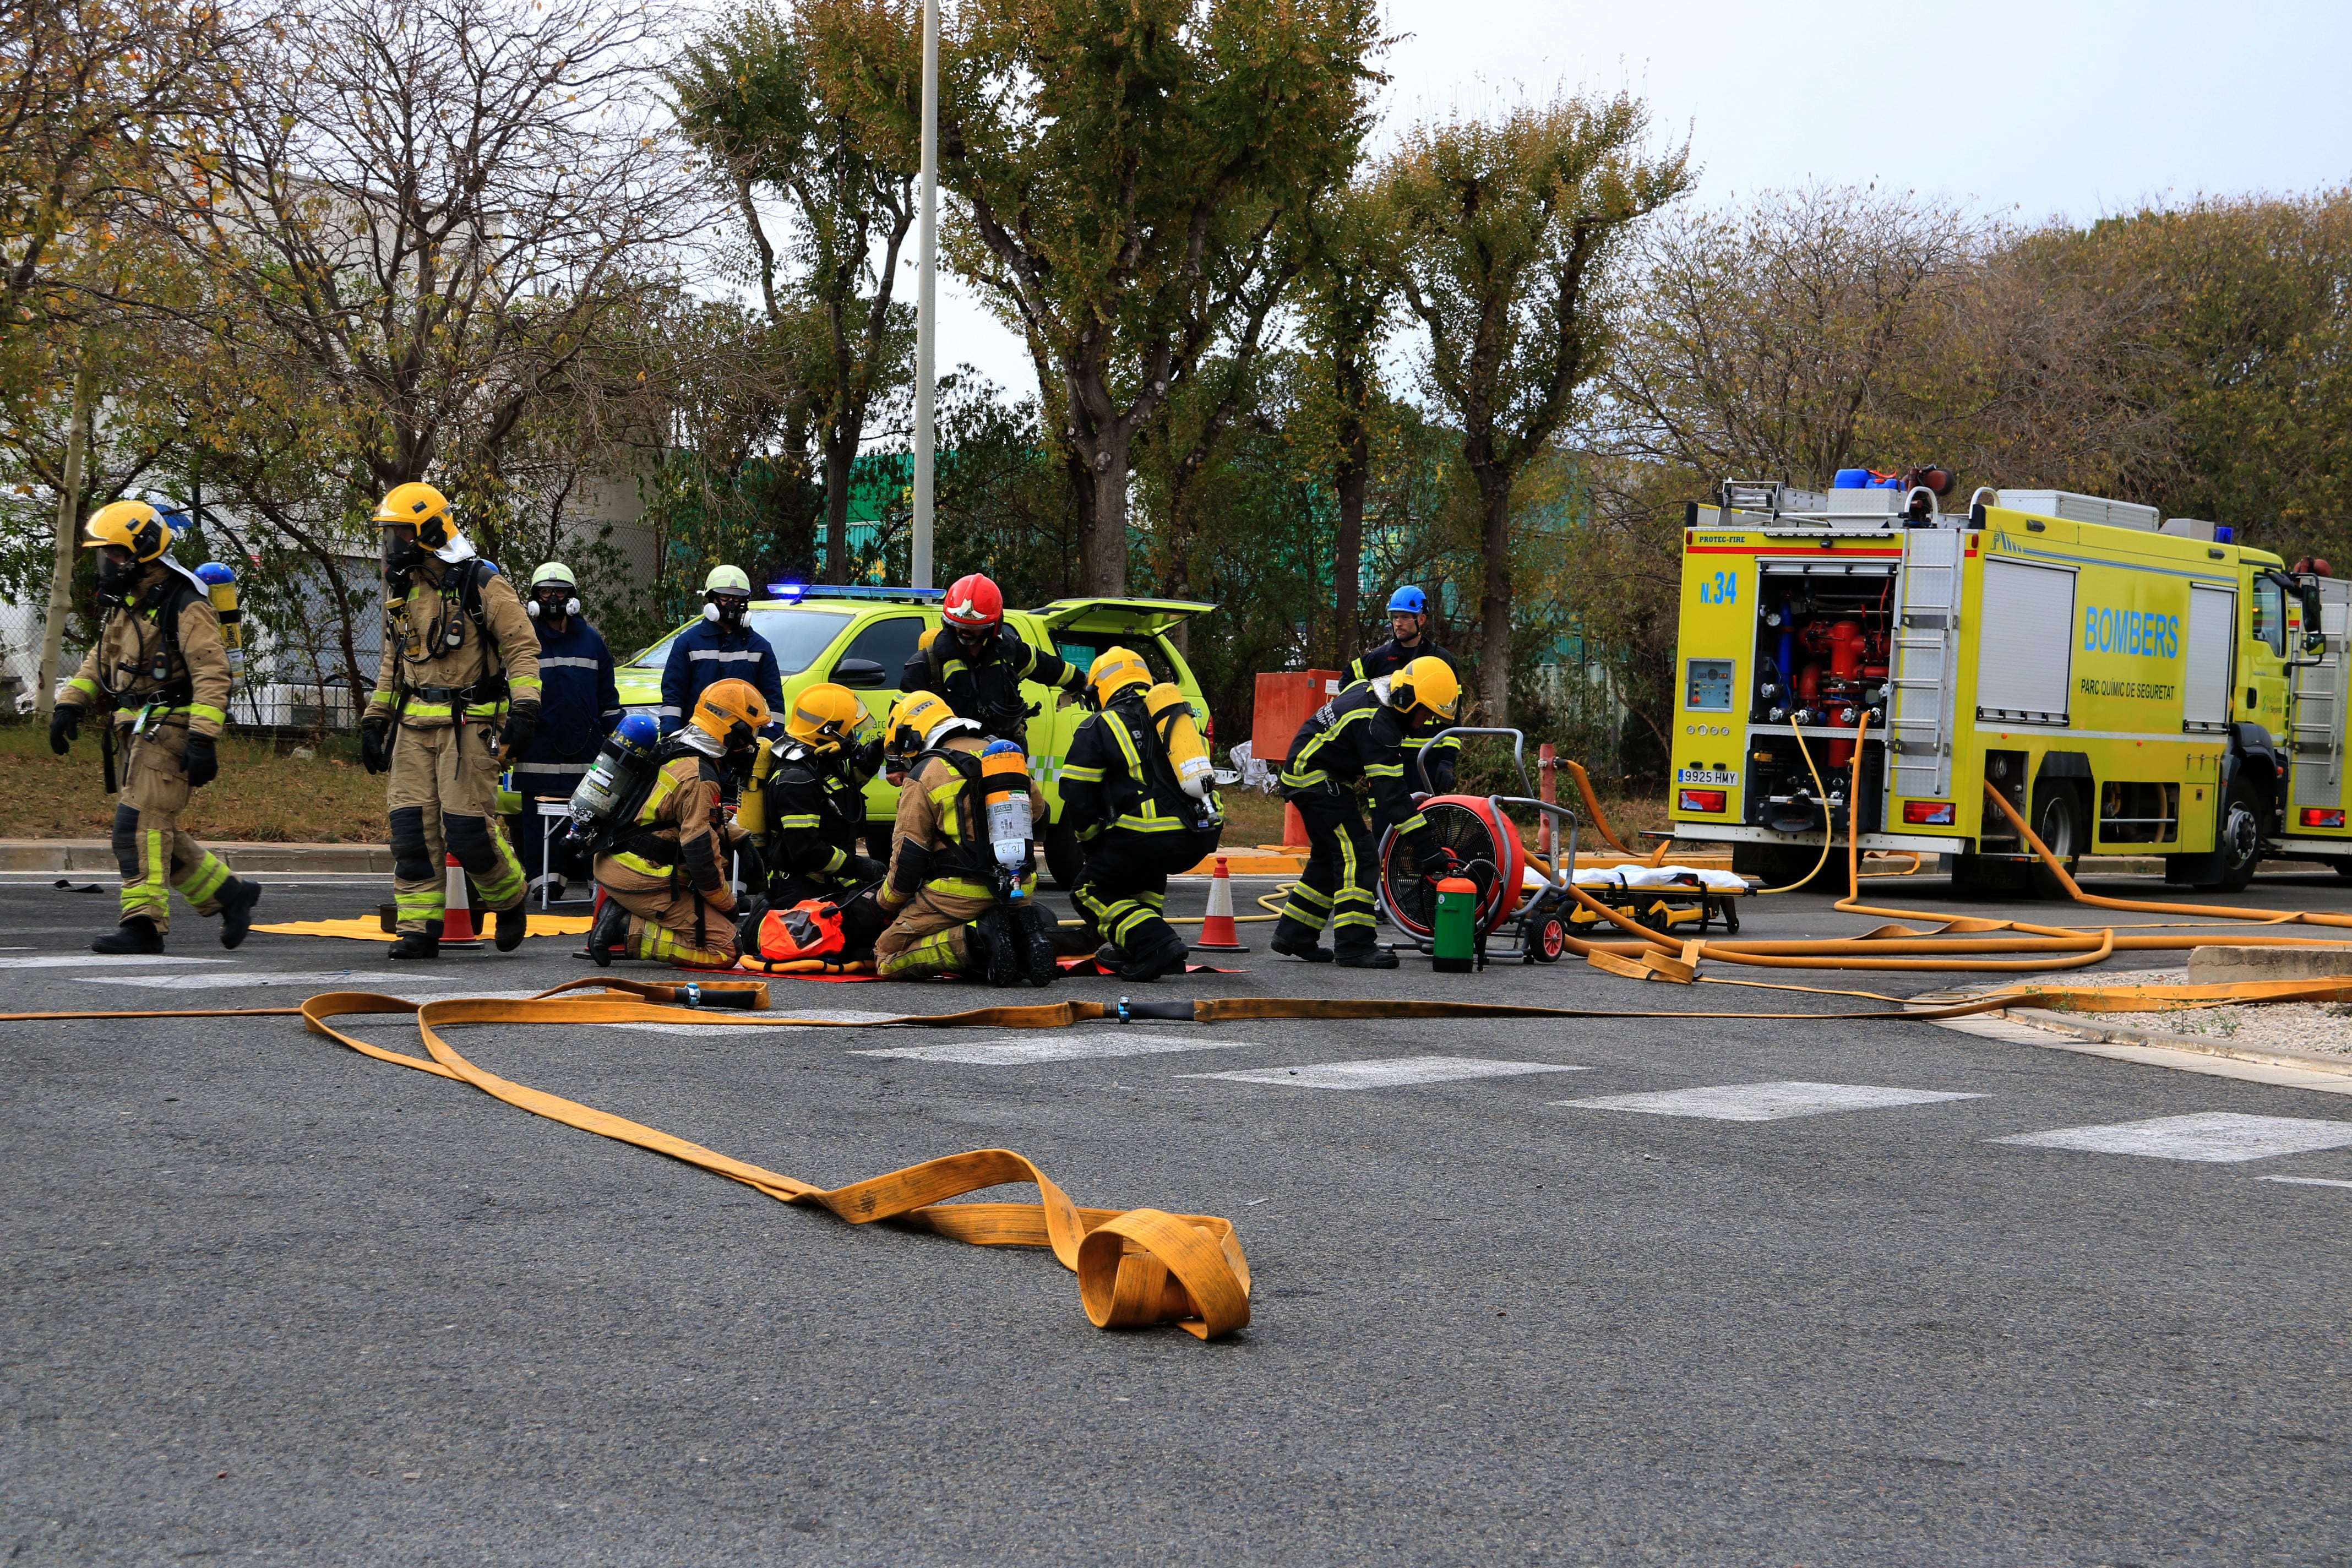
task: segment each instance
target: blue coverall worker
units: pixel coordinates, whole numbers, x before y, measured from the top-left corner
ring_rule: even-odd
[[[712,569],[706,579],[704,617],[672,641],[665,669],[657,714],[664,738],[674,736],[696,709],[704,690],[724,678],[746,680],[761,695],[771,715],[782,711],[780,668],[771,645],[747,624],[751,585],[740,568],[723,564]],[[780,733],[781,726],[771,720],[761,732],[772,737]]]

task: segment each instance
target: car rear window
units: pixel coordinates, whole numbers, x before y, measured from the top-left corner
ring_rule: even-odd
[[[795,608],[753,608],[749,615],[750,626],[770,644],[777,659],[780,676],[789,677],[809,667],[833,642],[853,617],[851,613]],[[661,669],[666,667],[671,647],[679,633],[673,633],[631,661],[629,668]]]
[[[1174,655],[1160,637],[1087,632],[1089,633],[1055,633],[1055,649],[1059,656],[1084,673],[1102,652],[1112,647],[1124,647],[1140,655],[1152,673],[1155,682],[1178,681]]]

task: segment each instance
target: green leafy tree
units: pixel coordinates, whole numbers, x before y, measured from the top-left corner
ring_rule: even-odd
[[[853,470],[877,409],[909,384],[914,324],[909,308],[892,301],[900,253],[915,216],[915,164],[898,143],[873,135],[846,101],[820,95],[795,22],[761,5],[736,13],[700,37],[670,75],[681,127],[728,184],[757,268],[762,300],[781,341],[807,349],[791,362],[821,451],[824,503],[823,581],[851,581],[848,525]],[[762,195],[785,205],[802,276],[779,281],[779,257],[759,206]],[[789,331],[803,309],[814,313],[818,332]]]
[[[1510,536],[1515,482],[1580,411],[1591,384],[1605,368],[1611,346],[1611,284],[1639,221],[1690,187],[1686,150],[1650,151],[1646,106],[1623,92],[1611,99],[1577,97],[1513,109],[1494,123],[1459,119],[1413,128],[1381,171],[1383,197],[1398,214],[1404,300],[1428,334],[1426,382],[1460,426],[1465,461],[1478,493],[1483,582],[1480,602],[1479,687],[1489,721],[1508,723],[1513,606]]]
[[[1137,443],[1221,342],[1246,341],[1265,279],[1286,264],[1277,231],[1284,215],[1345,176],[1367,127],[1378,19],[1370,0],[1311,0],[1275,6],[1237,0],[1145,0],[1114,8],[1086,0],[976,0],[952,14],[941,41],[941,183],[955,196],[948,253],[1026,336],[1079,515],[1079,577],[1090,592],[1122,593],[1127,582],[1129,475]],[[901,0],[814,0],[809,16],[827,93],[914,148],[919,100],[919,7]]]

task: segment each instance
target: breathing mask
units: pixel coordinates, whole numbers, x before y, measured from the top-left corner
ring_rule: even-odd
[[[726,594],[716,594],[709,596],[703,609],[703,618],[730,630],[741,629],[751,602],[747,596]]]
[[[131,558],[129,552],[118,546],[109,546],[100,552],[97,568],[97,590],[101,600],[118,603],[124,600],[132,585],[142,573],[142,564]]]

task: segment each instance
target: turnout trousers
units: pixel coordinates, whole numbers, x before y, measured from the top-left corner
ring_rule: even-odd
[[[175,890],[204,917],[217,913],[219,891],[233,879],[232,868],[177,825],[192,794],[183,763],[189,736],[185,722],[157,721],[134,738],[127,722],[115,730],[123,770],[110,842],[121,874],[120,919],[150,921],[159,934],[169,931],[170,894]]]
[[[604,893],[630,912],[626,957],[698,967],[732,968],[739,955],[731,914],[715,908],[698,895],[683,876],[651,875],[623,863],[616,856],[604,856],[595,860],[593,873]]]
[[[1328,923],[1331,927],[1335,952],[1362,951],[1377,945],[1375,905],[1370,884],[1377,846],[1353,794],[1324,789],[1290,796],[1306,826],[1311,850],[1303,870],[1286,900],[1276,935],[1294,943],[1314,942]]]
[[[1168,877],[1189,869],[1216,849],[1222,832],[1216,828],[1170,833],[1146,833],[1115,826],[1105,829],[1086,846],[1083,872],[1071,895],[1075,905],[1106,940],[1131,957],[1182,942],[1163,918]]]
[[[520,907],[525,897],[524,872],[495,815],[498,763],[482,725],[395,729],[387,795],[391,847],[394,853],[397,928],[402,933],[436,931],[446,911],[446,857],[454,855],[488,910],[506,910]]]
[[[968,973],[974,968],[964,937],[964,928],[994,907],[994,898],[945,891],[933,885],[924,887],[874,941],[877,973],[886,978],[919,979],[949,973]]]

